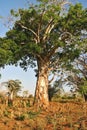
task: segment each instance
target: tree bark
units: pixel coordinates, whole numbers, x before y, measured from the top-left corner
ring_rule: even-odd
[[[35,103],[37,107],[40,108],[46,108],[44,109],[48,108],[49,104],[48,91],[48,62],[43,62],[42,60],[38,60],[37,62],[38,68],[37,80],[36,87],[35,96],[34,105]]]

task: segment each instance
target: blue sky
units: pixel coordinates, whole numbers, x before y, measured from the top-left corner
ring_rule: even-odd
[[[29,90],[30,93],[34,93],[36,82],[35,74],[33,70],[34,69],[28,69],[27,72],[23,71],[20,67],[8,66],[6,67],[4,68],[6,69],[1,69],[1,72],[0,72],[2,76],[0,80],[0,82],[7,81],[10,79],[18,79],[22,82],[24,89],[25,90]],[[26,8],[27,6],[27,0],[0,0],[0,16],[2,16],[4,21],[5,19],[6,21],[6,17],[8,17],[10,13],[11,8],[12,9],[16,9],[15,10],[19,8]],[[0,21],[0,37],[3,37],[8,29],[3,25],[3,22],[1,18]],[[77,0],[80,2],[86,7],[87,7],[87,0]],[[28,0],[31,2],[35,2],[35,0]]]

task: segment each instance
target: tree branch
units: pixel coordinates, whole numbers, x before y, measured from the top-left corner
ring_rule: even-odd
[[[40,35],[41,25],[42,27],[42,22],[43,18],[42,20],[44,13],[45,15],[45,8],[44,8],[41,13],[40,15],[41,17],[40,16],[40,21],[38,25],[38,37]]]
[[[33,39],[37,42],[35,43],[38,43],[38,40],[39,38],[36,32],[30,28],[28,28],[20,23],[17,24],[20,25],[22,28],[23,29],[27,30],[31,32],[33,33],[31,34],[34,34],[36,38]]]
[[[54,74],[52,78],[49,80],[49,84],[52,83],[52,82],[54,79],[56,75]]]
[[[64,1],[64,0],[60,3],[62,9],[64,5],[70,4],[72,3],[68,1]]]
[[[71,40],[72,38],[72,34],[69,32],[64,32],[60,35],[59,40],[66,40],[66,38],[70,37]]]
[[[58,45],[55,45],[57,46],[53,46],[55,47],[51,49],[47,57],[48,57],[48,59],[53,55],[55,51],[58,47]]]
[[[48,35],[54,27],[53,21],[55,20],[53,19],[52,18],[48,24],[43,37],[43,41],[45,41],[47,37],[47,33]]]

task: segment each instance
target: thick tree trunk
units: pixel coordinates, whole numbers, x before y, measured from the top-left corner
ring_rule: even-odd
[[[41,61],[39,59],[38,64],[38,70],[37,81],[36,85],[35,98],[34,104],[36,104],[39,109],[41,107],[46,109],[49,105],[48,90],[48,63],[45,63],[44,61],[44,63]]]

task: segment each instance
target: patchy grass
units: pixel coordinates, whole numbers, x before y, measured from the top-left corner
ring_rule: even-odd
[[[27,103],[18,104],[18,108],[17,105],[17,104],[12,106],[8,106],[5,104],[0,104],[0,130],[35,130],[87,130],[87,103],[76,101],[71,101],[71,103],[69,99],[69,103],[68,101],[54,102],[50,102],[50,107],[46,111],[44,110],[38,110],[38,111],[31,105],[23,105]]]

